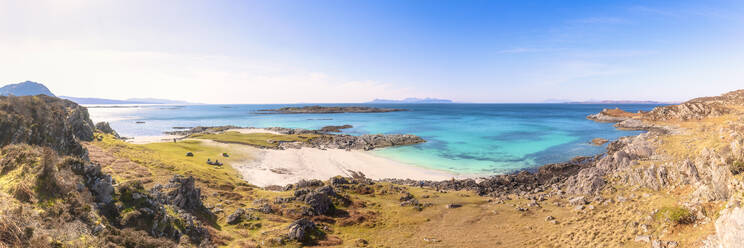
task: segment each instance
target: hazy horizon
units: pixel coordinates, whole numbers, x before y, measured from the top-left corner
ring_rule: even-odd
[[[106,99],[157,98],[203,103],[297,103],[366,102],[374,99],[439,98],[464,103],[532,103],[555,99],[575,101],[598,100],[620,100],[678,102],[701,96],[717,95],[744,87],[744,2],[736,1],[601,1],[545,2],[524,0],[517,3],[492,2],[342,1],[35,1],[0,1],[0,53],[6,59],[0,60],[0,86],[29,80],[44,84],[57,95]]]

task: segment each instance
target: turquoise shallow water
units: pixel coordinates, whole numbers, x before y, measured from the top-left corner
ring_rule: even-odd
[[[385,113],[303,114],[258,114],[256,110],[300,105],[291,104],[287,105],[197,105],[175,106],[143,106],[124,108],[89,108],[93,121],[109,121],[114,129],[124,136],[144,136],[159,135],[176,127],[210,126],[227,125],[262,127],[274,126],[315,129],[328,125],[350,124],[355,127],[344,132],[355,135],[377,133],[411,133],[422,137],[428,141],[422,144],[376,150],[375,154],[395,160],[420,166],[457,172],[483,174],[500,173],[568,160],[578,155],[592,155],[604,151],[604,147],[590,145],[589,140],[599,137],[612,140],[622,136],[633,135],[639,132],[615,130],[610,123],[598,123],[585,119],[586,115],[598,112],[605,108],[620,107],[628,111],[649,110],[658,105],[542,104],[372,104],[368,106],[402,108],[410,111]],[[341,106],[350,104],[322,104],[332,106]],[[146,124],[136,124],[142,120]]]

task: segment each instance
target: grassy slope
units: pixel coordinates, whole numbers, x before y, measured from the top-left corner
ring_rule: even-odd
[[[273,148],[278,146],[278,142],[294,142],[298,141],[303,142],[321,136],[317,134],[303,134],[299,135],[295,134],[289,135],[282,135],[267,133],[252,133],[248,134],[232,131],[216,134],[197,134],[190,137],[192,138],[213,140],[215,141],[225,143],[231,143],[255,146],[258,147]]]
[[[342,240],[346,246],[352,244],[358,239],[365,239],[376,247],[418,247],[422,246],[443,247],[475,247],[484,245],[509,246],[563,247],[570,246],[593,246],[637,247],[648,245],[632,241],[638,233],[634,223],[650,223],[649,234],[681,241],[684,245],[694,243],[701,237],[712,232],[712,224],[696,226],[678,225],[659,219],[649,219],[655,209],[678,206],[680,196],[685,194],[684,189],[671,192],[657,192],[626,188],[615,185],[603,193],[605,198],[637,196],[627,202],[603,206],[595,204],[596,209],[577,212],[563,200],[552,198],[540,203],[542,207],[523,212],[516,210],[516,206],[526,207],[528,201],[515,196],[501,204],[487,202],[488,198],[476,196],[469,192],[453,192],[441,193],[434,190],[378,183],[373,194],[360,194],[353,192],[345,192],[356,204],[341,209],[350,213],[360,213],[370,219],[363,223],[347,226],[338,223],[346,217],[334,217],[334,221],[328,223],[316,222],[329,227],[328,236]],[[207,144],[198,140],[187,140],[176,143],[159,143],[143,145],[134,145],[115,140],[108,136],[101,142],[91,142],[88,146],[98,147],[118,158],[128,160],[147,169],[151,176],[129,179],[148,180],[162,183],[175,173],[195,176],[208,205],[220,204],[225,211],[219,215],[219,220],[215,227],[226,246],[239,246],[257,243],[285,233],[291,218],[272,214],[259,214],[261,227],[257,229],[225,225],[225,218],[238,207],[257,207],[256,199],[272,199],[278,196],[289,196],[293,192],[277,192],[260,189],[249,186],[241,180],[230,164],[250,158],[232,150],[240,145],[228,144],[222,147]],[[400,188],[413,194],[420,202],[434,204],[421,211],[400,205],[399,199],[403,194],[391,188]],[[206,158],[217,158],[226,163],[222,168],[206,165]],[[554,216],[560,223],[556,226],[545,221],[548,215]],[[463,204],[463,208],[451,209],[444,208],[449,203]],[[219,155],[225,151],[231,154],[231,158],[223,158]],[[220,139],[226,136],[209,136],[200,138]],[[186,157],[185,152],[193,152],[195,157]],[[262,134],[248,136],[268,138]],[[560,202],[563,206],[555,206],[552,202]],[[245,136],[229,134],[230,138]],[[287,246],[298,246],[296,242]],[[647,197],[640,196],[647,192]]]

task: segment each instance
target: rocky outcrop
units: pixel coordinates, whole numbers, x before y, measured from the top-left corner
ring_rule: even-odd
[[[307,240],[311,232],[315,230],[315,224],[311,221],[307,219],[303,218],[295,221],[289,226],[288,231],[288,235],[289,239],[299,241],[303,241]]]
[[[317,114],[340,113],[377,113],[388,112],[407,111],[404,109],[382,108],[357,106],[341,107],[313,106],[304,106],[302,107],[285,107],[277,109],[264,109],[259,111],[267,113],[295,114]]]
[[[192,176],[186,177],[175,174],[170,180],[168,184],[164,186],[158,185],[154,186],[151,192],[156,198],[159,201],[164,204],[169,204],[194,213],[206,213],[210,215],[214,215],[203,205],[201,198],[201,190],[195,187],[195,180]]]
[[[21,143],[49,147],[61,154],[79,156],[86,156],[86,152],[78,141],[91,141],[93,137],[94,126],[86,109],[70,101],[44,95],[36,96],[10,97],[0,97],[0,146]]]
[[[95,124],[96,131],[97,130],[106,134],[110,134],[114,136],[114,137],[118,139],[121,138],[117,132],[113,129],[111,127],[109,123],[107,122],[99,122]]]
[[[371,150],[379,148],[416,144],[425,142],[426,141],[419,136],[407,134],[373,134],[371,135],[363,135],[359,136],[345,135],[326,135],[311,139],[306,142],[283,143],[279,145],[282,148],[289,148],[308,147],[326,149],[366,150]]]
[[[310,215],[324,215],[329,213],[334,207],[331,197],[337,196],[332,187],[328,186],[324,186],[314,190],[302,189],[295,191],[295,195],[296,199],[305,203],[310,206]]]
[[[644,116],[644,118],[655,121],[672,120],[699,120],[708,117],[720,116],[730,112],[731,110],[723,105],[722,103],[714,102],[692,100],[678,105],[674,105],[659,107],[655,108]]]
[[[725,209],[720,212],[720,217],[715,221],[716,234],[711,236],[703,242],[705,244],[701,247],[708,248],[731,247],[740,247],[744,242],[744,209],[739,206],[735,206]]]
[[[614,109],[603,109],[600,113],[594,114],[587,116],[587,119],[593,120],[601,122],[619,122],[634,118],[640,117],[641,113],[630,113],[617,108]]]
[[[318,131],[327,133],[330,132],[341,132],[342,129],[354,128],[352,127],[354,126],[346,124],[348,125],[336,126],[325,126],[318,130]]]

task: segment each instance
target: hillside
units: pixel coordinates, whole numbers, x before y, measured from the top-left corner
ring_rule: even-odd
[[[0,96],[5,96],[9,95],[22,96],[37,95],[41,94],[49,96],[55,96],[47,87],[41,84],[34,82],[29,81],[25,81],[20,83],[7,85],[0,88]]]
[[[477,179],[436,181],[394,180],[369,180],[362,173],[350,172],[349,176],[259,188],[243,180],[233,167],[253,156],[241,148],[239,142],[222,144],[198,137],[174,142],[133,145],[117,139],[105,124],[88,140],[83,133],[91,122],[76,104],[50,97],[3,97],[1,121],[14,124],[12,130],[37,130],[23,133],[49,133],[49,137],[40,141],[21,134],[3,144],[0,160],[0,246],[140,247],[211,246],[238,247],[290,247],[313,246],[369,247],[735,247],[742,242],[744,211],[741,207],[744,167],[744,90],[716,97],[700,98],[677,105],[659,107],[649,112],[629,113],[619,110],[607,110],[589,117],[614,122],[625,128],[649,130],[642,134],[612,141],[604,154],[544,166],[535,170]],[[204,160],[217,157],[224,165],[206,165]],[[86,149],[82,154],[71,152],[78,144]]]

